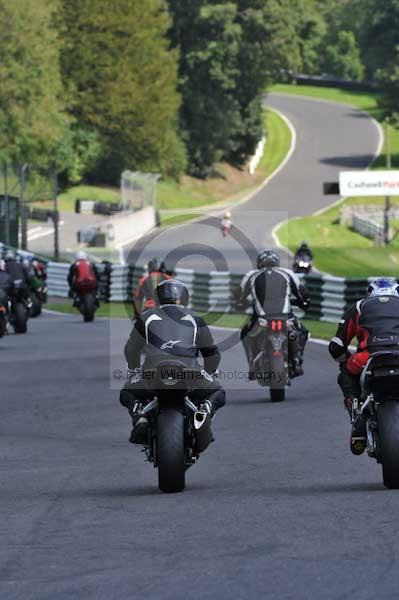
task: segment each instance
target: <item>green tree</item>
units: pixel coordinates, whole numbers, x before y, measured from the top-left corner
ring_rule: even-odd
[[[19,0],[15,2],[0,0],[0,10],[2,17],[0,21],[0,158],[18,163],[29,162],[36,165],[45,166],[53,160],[54,153],[64,137],[67,126],[67,120],[64,110],[63,93],[59,67],[59,41],[53,26],[53,12],[57,7],[57,2],[48,0]]]
[[[214,163],[227,153],[233,150],[232,133],[240,127],[239,105],[235,96],[237,64],[241,31],[240,25],[235,22],[237,14],[237,5],[233,2],[215,2],[200,0],[168,0],[173,21],[171,36],[173,46],[180,48],[180,87],[183,99],[180,121],[189,156],[189,172],[202,178],[208,175]]]
[[[170,50],[167,36],[170,20],[163,0],[95,0],[63,0],[60,24],[65,40],[61,60],[63,78],[71,100],[71,111],[78,124],[86,133],[97,132],[103,149],[103,155],[95,174],[98,179],[116,182],[125,168],[160,172],[177,176],[185,168],[185,150],[177,132],[180,98],[177,92],[177,52]]]
[[[263,134],[263,114],[262,99],[268,83],[281,76],[282,72],[289,73],[297,71],[301,64],[300,49],[295,31],[296,23],[296,15],[290,10],[289,3],[285,1],[267,0],[237,0],[237,10],[236,21],[240,28],[239,47],[235,77],[234,96],[239,106],[240,118],[236,131],[232,131],[233,139],[231,158],[237,162],[241,162],[254,152],[256,146]]]
[[[326,72],[342,79],[358,80],[362,80],[364,75],[364,68],[360,56],[360,51],[353,32],[349,31],[340,31],[336,40],[328,45],[325,50],[324,55],[323,67]]]

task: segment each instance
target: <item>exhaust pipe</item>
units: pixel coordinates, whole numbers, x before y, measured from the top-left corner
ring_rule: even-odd
[[[211,419],[209,415],[206,411],[197,410],[194,414],[194,434],[197,452],[200,453],[204,451],[214,439],[212,434],[211,425]]]

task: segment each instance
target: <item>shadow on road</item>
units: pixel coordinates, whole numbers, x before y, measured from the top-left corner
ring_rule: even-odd
[[[354,156],[340,156],[326,157],[320,158],[319,163],[323,164],[341,167],[354,168],[363,168],[367,167],[370,163],[373,157],[370,155],[356,155]]]

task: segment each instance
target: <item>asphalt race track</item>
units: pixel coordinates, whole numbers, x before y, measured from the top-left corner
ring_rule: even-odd
[[[206,599],[344,600],[352,598],[390,600],[398,597],[399,579],[398,492],[384,490],[379,466],[365,456],[353,457],[348,448],[349,425],[335,381],[337,373],[324,345],[308,344],[304,377],[294,381],[283,404],[270,404],[263,389],[242,378],[247,366],[235,332],[216,330],[217,341],[226,347],[221,367],[228,403],[214,421],[215,442],[187,474],[187,489],[183,494],[167,495],[158,492],[156,471],[143,460],[140,450],[127,442],[130,424],[126,411],[118,405],[118,388],[123,384],[112,375],[125,368],[121,350],[130,331],[130,323],[122,320],[83,323],[80,316],[45,315],[29,322],[29,334],[21,336],[10,335],[0,341],[1,418],[0,423],[0,600],[114,600],[134,599],[191,600]],[[334,130],[329,120],[331,105],[312,104],[313,118],[300,127],[297,117],[298,147],[287,169],[302,159],[301,140],[321,159],[332,155],[315,135],[317,118]],[[355,129],[363,123],[350,151],[365,161],[377,144],[375,128],[366,119],[348,116]],[[280,98],[293,122],[304,103]],[[320,163],[315,179],[330,178],[339,167]],[[309,211],[325,201],[315,193],[306,204]],[[281,173],[269,186],[267,194],[279,180],[283,192],[289,184]],[[337,139],[335,155],[343,154],[344,143]],[[344,133],[335,127],[337,137]],[[314,130],[306,129],[314,121]]]
[[[235,228],[233,235],[223,239],[220,230],[220,217],[210,216],[205,220],[171,229],[162,229],[142,239],[132,247],[125,250],[128,262],[143,264],[153,256],[165,257],[168,266],[194,268],[198,271],[221,270],[243,273],[252,268],[258,248],[273,245],[272,231],[275,225],[285,219],[309,214],[332,203],[337,197],[323,196],[322,186],[325,181],[338,181],[339,171],[368,167],[379,146],[380,136],[376,124],[363,113],[346,105],[316,101],[311,99],[272,94],[267,99],[268,105],[281,111],[291,122],[296,132],[297,141],[294,153],[284,169],[250,200],[233,210],[233,221]]]
[[[228,390],[228,404],[214,421],[216,441],[188,473],[186,492],[169,496],[158,492],[155,469],[143,461],[141,451],[128,443],[129,421],[108,381],[110,372],[121,360],[120,354],[109,357],[110,324],[105,320],[83,325],[79,317],[47,315],[31,323],[28,336],[10,336],[0,344],[2,394],[1,415],[1,544],[0,597],[4,600],[102,599],[138,598],[153,599],[242,598],[293,599],[396,598],[399,584],[398,554],[398,493],[384,490],[379,467],[367,457],[352,457],[347,447],[348,424],[335,383],[335,370],[324,347],[311,343],[308,347],[305,378],[295,381],[284,404],[272,404],[265,400],[265,391],[254,383],[228,380],[229,374],[246,368],[239,344],[223,354],[222,370]],[[129,329],[124,321],[116,321],[111,325],[122,346]],[[218,330],[218,340],[230,334]]]

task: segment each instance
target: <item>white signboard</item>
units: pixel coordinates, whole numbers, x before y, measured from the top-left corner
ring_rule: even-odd
[[[349,172],[341,172],[339,182],[341,196],[399,196],[399,171],[353,171]]]

